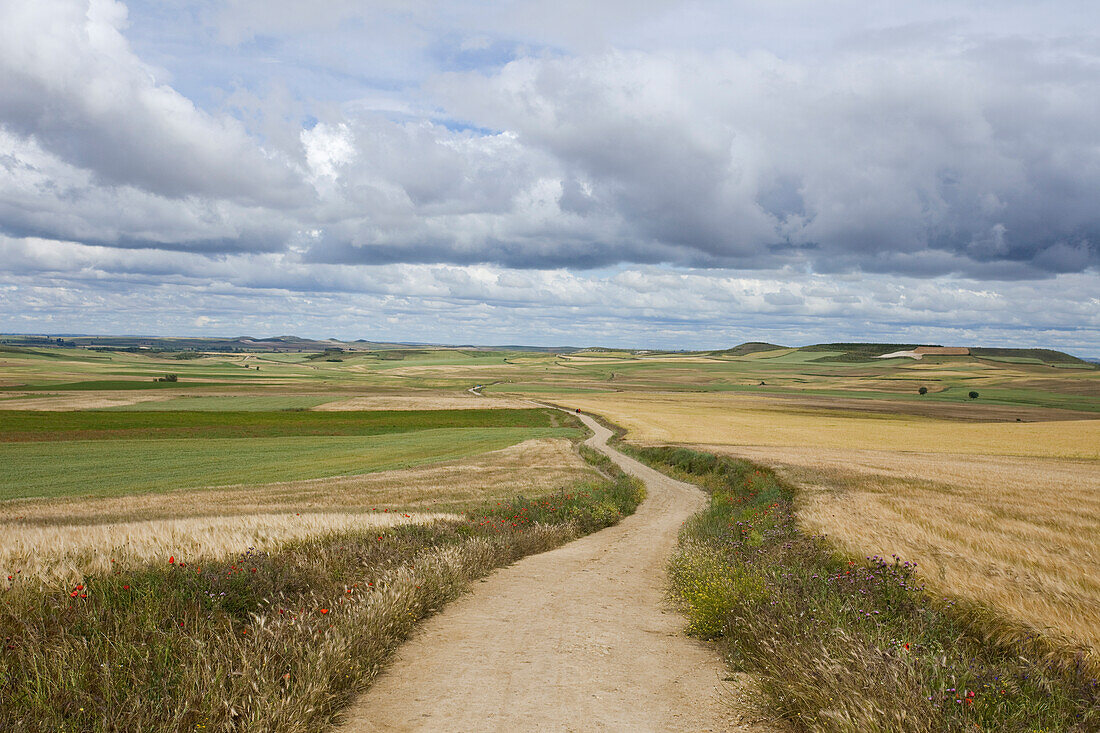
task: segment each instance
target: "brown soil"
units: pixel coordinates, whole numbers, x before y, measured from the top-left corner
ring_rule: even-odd
[[[22,410],[55,411],[87,410],[126,406],[143,402],[164,401],[181,396],[182,392],[159,391],[153,392],[131,391],[97,391],[57,394],[19,393],[19,397],[0,401],[0,410]]]
[[[348,712],[342,732],[391,731],[547,730],[566,731],[615,730],[676,731],[759,730],[746,713],[744,679],[724,680],[728,675],[716,649],[683,636],[684,619],[665,601],[665,565],[682,522],[705,503],[698,488],[673,480],[605,446],[611,432],[586,417],[582,418],[596,435],[587,442],[612,457],[624,470],[645,480],[648,496],[636,512],[617,525],[549,552],[525,559],[488,577],[474,592],[447,607],[398,652],[395,662]]]

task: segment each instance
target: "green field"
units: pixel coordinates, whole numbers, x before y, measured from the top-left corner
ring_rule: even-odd
[[[132,390],[185,390],[193,399],[177,393],[172,400],[112,409],[133,411],[192,410],[278,411],[302,408],[345,397],[430,391],[457,394],[479,384],[488,385],[484,393],[577,394],[589,391],[765,391],[777,394],[912,401],[920,385],[930,389],[925,401],[967,402],[969,390],[977,390],[985,404],[1100,412],[1100,369],[1067,355],[1040,349],[974,349],[975,356],[926,357],[922,360],[873,358],[902,345],[825,344],[805,348],[760,350],[735,348],[725,352],[661,353],[597,350],[561,355],[538,351],[419,348],[378,349],[353,352],[229,353],[203,354],[185,352],[189,358],[179,360],[172,352],[92,351],[73,348],[0,351],[0,390],[90,397],[112,395],[119,397]],[[153,382],[153,377],[178,373],[179,382]]]
[[[76,391],[102,391],[176,389],[183,388],[233,386],[232,382],[191,381],[167,382],[161,382],[149,380],[93,380],[74,382],[27,384],[16,386],[0,387],[1,391],[44,391],[53,392]]]
[[[0,500],[31,497],[86,496],[113,496],[142,492],[236,484],[270,483],[395,469],[460,458],[506,447],[525,440],[548,437],[577,437],[580,433],[573,428],[530,428],[430,429],[403,433],[366,436],[306,436],[257,439],[87,440],[0,444],[0,463],[5,467],[0,477]]]
[[[443,428],[543,428],[575,423],[572,418],[558,411],[540,408],[524,410],[426,410],[327,412],[292,411],[190,411],[186,412],[126,411],[77,411],[55,412],[24,410],[13,410],[0,413],[0,443],[9,442],[131,439],[204,438],[264,438],[298,436],[360,436],[410,432]]]

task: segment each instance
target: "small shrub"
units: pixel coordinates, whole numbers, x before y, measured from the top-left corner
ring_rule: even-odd
[[[970,399],[977,399],[979,396],[979,392],[975,391],[969,391],[968,395]]]
[[[918,390],[918,394],[923,396],[923,395],[927,394],[928,390],[928,388],[924,386],[921,386]]]
[[[702,544],[688,544],[675,554],[669,565],[669,576],[673,595],[682,605],[689,619],[688,633],[706,639],[717,638],[724,633],[727,621],[738,608],[749,608],[762,601],[766,593],[764,581],[759,577],[747,571],[744,566],[732,564],[718,552]]]

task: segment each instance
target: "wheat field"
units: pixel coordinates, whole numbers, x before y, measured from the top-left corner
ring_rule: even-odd
[[[1048,457],[1100,461],[1100,419],[1066,420],[1051,422],[975,422],[893,414],[879,414],[823,409],[801,409],[797,400],[774,400],[730,394],[688,393],[609,393],[594,395],[569,395],[560,400],[561,404],[597,413],[627,429],[631,440],[643,443],[666,443],[708,445],[756,445],[925,452],[930,453]]]
[[[809,532],[826,535],[845,552],[859,556],[896,554],[918,564],[920,574],[932,591],[994,609],[1019,628],[1037,629],[1070,645],[1088,647],[1100,662],[1100,472],[1100,419],[1038,423],[949,421],[902,415],[850,415],[802,407],[791,399],[779,404],[762,399],[723,395],[608,394],[569,398],[567,404],[598,413],[628,429],[627,440],[640,443],[674,443],[741,457],[777,468],[782,476],[800,488],[799,518]]]
[[[996,609],[1021,627],[1036,629],[1072,645],[1089,647],[1100,662],[1100,578],[1095,571],[1100,561],[1100,467],[1094,463],[1045,459],[855,451],[736,447],[725,452],[777,467],[783,476],[801,488],[799,518],[808,531],[825,534],[849,554],[898,556],[918,562],[919,572],[931,590]]]

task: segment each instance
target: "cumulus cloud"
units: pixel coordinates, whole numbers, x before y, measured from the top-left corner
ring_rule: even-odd
[[[113,0],[41,0],[31,3],[4,1],[0,26],[0,121],[9,131],[33,138],[41,147],[93,174],[100,185],[133,185],[154,194],[169,196],[212,196],[249,204],[284,205],[305,193],[284,161],[256,145],[233,118],[209,116],[168,85],[157,81],[157,72],[135,56],[122,32],[126,23],[127,7]]]
[[[1074,3],[1049,14],[1012,0],[1012,12],[982,4],[884,2],[868,13],[861,3],[794,3],[798,17],[752,2],[571,3],[564,9],[524,0],[487,14],[479,3],[336,2],[303,11],[300,3],[189,0],[174,11],[156,3],[103,0],[0,1],[0,222],[6,287],[34,295],[13,312],[47,314],[40,297],[62,303],[133,287],[152,300],[167,282],[217,300],[226,313],[191,312],[179,328],[232,322],[234,298],[300,307],[309,293],[342,292],[363,300],[357,312],[457,309],[470,319],[505,313],[513,326],[543,303],[546,323],[581,308],[593,336],[629,320],[683,336],[683,328],[723,334],[721,323],[761,319],[796,336],[812,322],[882,324],[901,330],[903,318],[946,330],[954,322],[1068,329],[1074,318],[1095,329],[1095,299],[1100,267],[1100,40],[1086,30],[1097,13]]]
[[[401,113],[352,100],[296,135],[267,135],[285,148],[267,148],[231,115],[201,111],[134,54],[125,36],[127,8],[112,0],[51,0],[11,6],[0,40],[0,112],[11,205],[0,221],[6,231],[134,246],[190,246],[203,250],[308,248],[313,262],[489,262],[512,267],[599,267],[623,263],[665,263],[696,267],[803,267],[818,271],[1023,278],[1094,269],[1100,262],[1100,216],[1093,204],[1100,191],[1100,148],[1092,121],[1100,114],[1100,55],[1091,41],[959,36],[943,24],[858,35],[814,58],[784,58],[766,51],[643,49],[530,55],[477,70],[429,74]],[[292,20],[320,32],[363,13],[355,4],[334,5],[307,23],[278,4],[262,17],[240,2],[222,11],[226,27],[238,41]],[[455,46],[484,50],[495,40],[465,35]],[[93,211],[65,208],[77,190]],[[392,9],[380,4],[368,12],[395,22]]]
[[[994,277],[1022,277],[1095,268],[1100,261],[1100,216],[1092,203],[1100,192],[1100,151],[1095,130],[1085,122],[1100,113],[1100,58],[1085,47],[1019,42],[1012,44],[958,42],[939,46],[845,53],[824,64],[791,63],[770,55],[610,53],[596,58],[523,59],[493,74],[447,74],[435,87],[455,111],[477,124],[515,130],[520,142],[546,152],[587,185],[586,206],[615,211],[623,222],[622,238],[671,245],[680,264],[755,267],[804,262],[819,271],[861,270],[932,275],[955,272]]]
[[[1047,343],[1100,344],[1100,300],[1094,292],[1095,279],[1085,274],[1055,276],[1039,285],[1017,282],[991,284],[964,278],[934,280],[880,275],[836,277],[786,271],[762,271],[749,275],[733,271],[685,270],[646,266],[599,273],[434,264],[317,265],[286,253],[236,254],[214,259],[201,255],[134,250],[0,237],[0,256],[8,265],[0,286],[34,283],[34,301],[12,310],[45,314],[71,299],[79,299],[88,323],[115,318],[111,310],[132,301],[131,330],[141,323],[151,331],[161,314],[154,309],[142,314],[139,308],[172,290],[175,316],[186,323],[234,322],[225,311],[256,324],[278,318],[316,328],[327,308],[332,336],[363,337],[363,319],[369,319],[371,338],[411,338],[397,327],[379,335],[377,325],[384,314],[399,311],[418,338],[454,341],[454,334],[484,333],[505,341],[577,344],[579,338],[611,338],[604,343],[673,348],[716,346],[739,339],[787,336],[791,342],[877,337],[892,341],[910,333],[924,333],[918,340],[1020,332],[1010,340],[1023,344],[1037,329],[1046,332]],[[307,301],[314,303],[299,315],[293,311]],[[540,323],[538,336],[531,333],[531,322]]]

